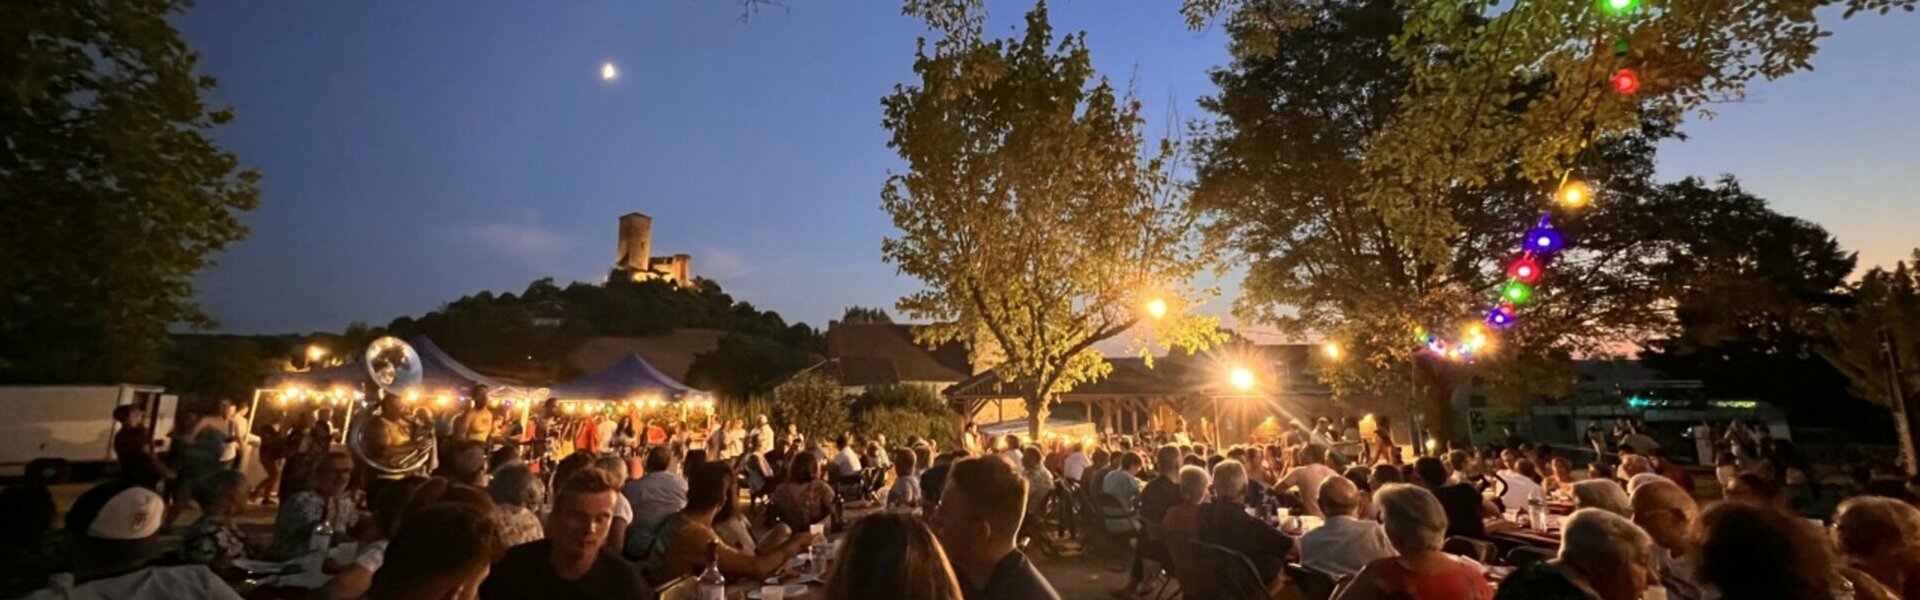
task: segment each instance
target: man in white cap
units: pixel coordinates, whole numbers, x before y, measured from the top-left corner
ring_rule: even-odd
[[[238,594],[204,565],[160,567],[147,566],[161,551],[154,538],[163,521],[165,503],[154,491],[125,482],[115,481],[98,485],[80,496],[66,514],[66,528],[72,536],[72,572],[53,575],[50,586],[26,597],[31,600],[107,600],[132,600],[188,598],[219,600],[241,600]]]

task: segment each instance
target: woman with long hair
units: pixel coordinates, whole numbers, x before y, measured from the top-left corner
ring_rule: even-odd
[[[917,517],[903,513],[877,513],[855,521],[840,545],[824,594],[826,600],[854,600],[872,598],[892,598],[900,600],[960,600],[962,596],[958,581],[944,550],[930,528]]]
[[[809,452],[801,452],[791,460],[787,480],[776,489],[772,498],[773,514],[780,523],[785,523],[792,531],[809,531],[811,524],[826,519],[831,512],[834,493],[830,485],[821,478],[821,466],[817,456]]]

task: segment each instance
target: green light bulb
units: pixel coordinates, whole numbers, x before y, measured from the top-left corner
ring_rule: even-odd
[[[1624,14],[1632,11],[1637,8],[1640,0],[1603,0],[1603,4],[1608,11],[1617,14]]]
[[[1502,291],[1502,296],[1507,300],[1515,304],[1520,304],[1526,302],[1530,297],[1531,291],[1529,287],[1522,283],[1516,282],[1511,282],[1506,285]]]

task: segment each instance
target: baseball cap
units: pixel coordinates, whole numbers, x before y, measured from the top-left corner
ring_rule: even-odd
[[[66,515],[66,527],[68,531],[85,533],[88,537],[106,540],[142,540],[153,536],[161,528],[165,507],[163,499],[152,490],[126,482],[114,481],[96,486],[80,496]]]

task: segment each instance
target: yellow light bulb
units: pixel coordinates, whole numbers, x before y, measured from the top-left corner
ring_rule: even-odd
[[[1579,208],[1590,202],[1593,194],[1591,189],[1584,183],[1577,181],[1571,181],[1562,186],[1559,195],[1559,203],[1568,208]]]
[[[1251,390],[1254,386],[1256,382],[1254,374],[1246,368],[1242,367],[1234,367],[1230,373],[1229,380],[1232,386],[1243,391]]]
[[[1147,312],[1152,318],[1157,319],[1164,318],[1168,311],[1168,304],[1164,299],[1158,298],[1153,298],[1148,301],[1145,307]]]

